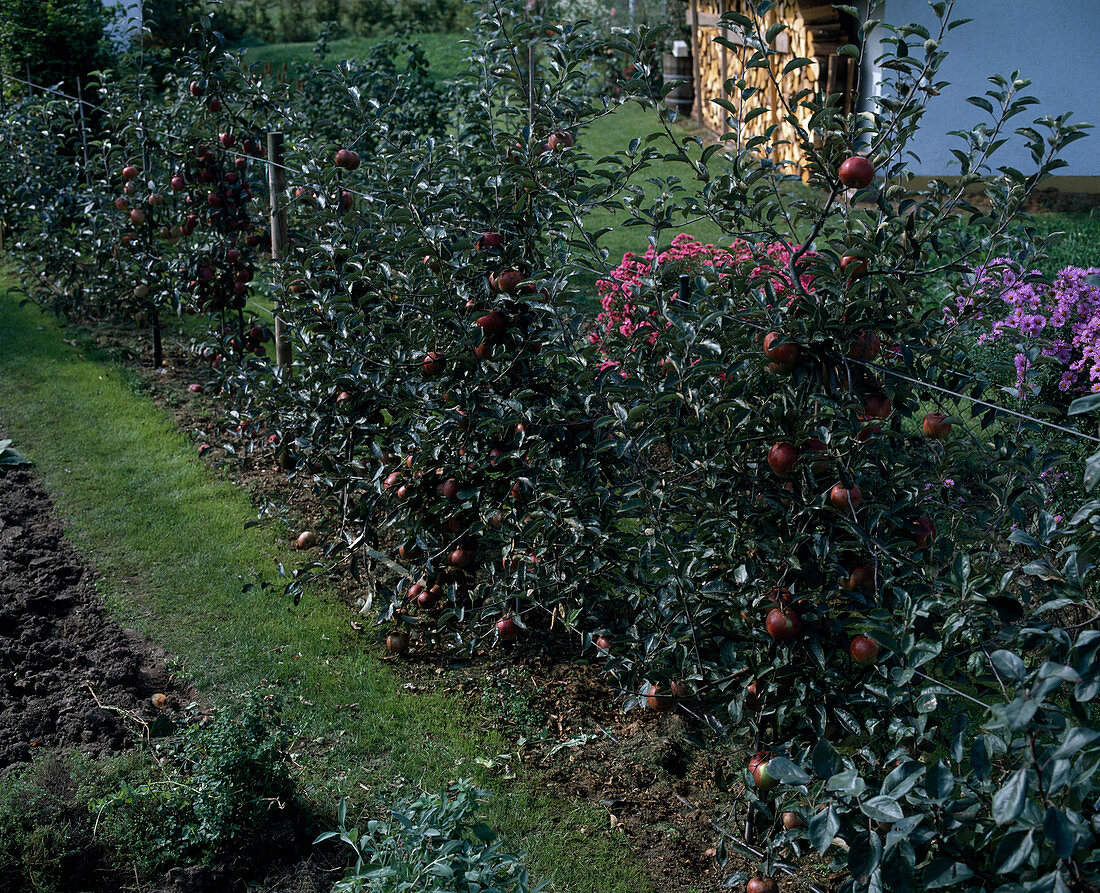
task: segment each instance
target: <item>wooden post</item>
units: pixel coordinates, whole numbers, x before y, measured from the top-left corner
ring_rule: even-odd
[[[286,212],[283,199],[286,188],[286,179],[284,163],[284,141],[282,132],[270,132],[267,138],[268,175],[270,205],[271,258],[276,262],[282,259],[286,240]],[[288,376],[292,373],[292,357],[291,346],[286,334],[286,325],[282,315],[282,288],[276,290],[274,310],[275,346],[277,371]]]
[[[163,365],[163,354],[162,337],[158,309],[154,304],[151,311],[152,344],[153,354],[153,369],[160,369]]]
[[[92,186],[89,158],[85,114],[84,113],[84,103],[82,95],[82,82],[80,76],[77,76],[76,82],[77,86],[77,93],[84,165],[85,180],[88,187]]]

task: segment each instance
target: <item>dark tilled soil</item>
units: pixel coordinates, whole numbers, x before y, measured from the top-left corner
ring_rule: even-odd
[[[31,760],[36,751],[58,752],[73,748],[95,756],[128,748],[159,715],[194,700],[194,693],[175,680],[165,664],[165,653],[115,622],[98,601],[91,571],[67,540],[48,494],[29,471],[0,472],[0,779]],[[237,841],[234,850],[211,864],[174,866],[159,880],[138,885],[146,893],[228,893],[244,889],[276,893],[320,893],[331,888],[334,870],[329,853],[319,857],[311,843],[315,833],[305,816],[281,820]],[[59,796],[56,806],[72,831],[67,844],[72,856],[65,864],[73,875],[63,880],[91,893],[131,889],[132,870],[116,863],[87,827],[91,821],[87,804]],[[150,699],[157,693],[167,696],[160,709]],[[54,764],[38,762],[38,772]]]
[[[159,712],[149,699],[156,693],[167,694],[169,707],[187,695],[166,670],[163,654],[111,619],[97,600],[91,574],[66,539],[47,493],[28,471],[0,473],[0,772],[30,759],[36,748],[75,747],[90,753],[121,749],[132,743],[132,731],[154,720]]]

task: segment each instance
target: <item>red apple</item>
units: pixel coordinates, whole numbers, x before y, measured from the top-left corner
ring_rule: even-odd
[[[213,97],[208,101],[207,108],[212,113],[218,113],[221,109],[221,100],[217,97]]]
[[[756,712],[760,710],[761,706],[760,694],[763,687],[755,680],[745,686],[744,693],[743,708],[751,712]]]
[[[669,712],[674,709],[676,700],[674,696],[664,693],[658,685],[653,683],[647,691],[646,698],[647,706],[651,709],[657,712]]]
[[[599,652],[603,655],[607,654],[610,650],[612,644],[610,638],[605,635],[600,635],[595,641],[595,646]]]
[[[132,180],[138,176],[138,169],[132,165],[127,165],[121,170],[122,176],[125,180]]]
[[[574,139],[571,133],[567,131],[558,131],[550,135],[547,141],[548,148],[552,151],[560,151],[566,148],[571,148],[574,144]]]
[[[446,368],[445,357],[440,353],[432,351],[426,354],[422,363],[422,370],[425,376],[433,377],[442,373]]]
[[[334,162],[337,167],[352,171],[356,170],[360,165],[360,157],[358,153],[350,149],[342,148],[336,152]]]
[[[947,416],[941,412],[933,412],[926,415],[922,424],[922,430],[926,437],[937,440],[946,438],[950,435],[952,428],[952,424],[944,421]]]
[[[838,172],[839,180],[845,187],[859,189],[865,188],[873,181],[875,174],[874,167],[865,156],[857,155],[847,158],[840,166]]]
[[[772,589],[767,595],[767,598],[773,603],[782,608],[786,608],[791,602],[793,598],[792,593],[785,587]]]
[[[130,211],[129,216],[132,223],[139,225],[145,222],[146,218],[145,211],[139,208],[135,208]]]
[[[830,490],[829,499],[832,505],[836,508],[843,511],[852,511],[858,508],[862,500],[862,492],[858,485],[854,485],[850,488],[845,488],[842,483],[838,483]]]
[[[306,549],[311,548],[317,545],[317,540],[315,534],[311,531],[306,530],[300,533],[296,541],[297,549]]]
[[[746,885],[746,893],[779,893],[779,886],[777,881],[771,877],[753,876]]]
[[[204,87],[197,82],[192,81],[190,84],[189,89],[191,94],[195,97],[201,97],[204,92]]]
[[[771,332],[764,337],[763,344],[763,351],[766,357],[781,367],[792,366],[799,358],[800,348],[797,343],[786,341],[781,333]]]
[[[791,811],[787,811],[782,814],[781,819],[782,825],[785,830],[793,830],[807,827],[806,823],[798,813]]]
[[[509,294],[515,292],[526,276],[520,271],[515,269],[509,269],[503,271],[496,276],[496,287],[499,292]]]
[[[121,196],[115,199],[114,204],[117,210],[122,211],[129,209],[131,204],[128,198]]]
[[[182,176],[176,176],[171,179],[171,188],[176,191],[183,190],[186,186],[186,182]]]
[[[777,642],[789,642],[799,637],[802,633],[803,626],[799,614],[792,609],[775,608],[768,613],[765,623],[766,629],[770,636]]]
[[[767,458],[768,463],[773,472],[780,477],[786,477],[794,470],[797,465],[799,458],[798,450],[788,442],[780,442],[773,445],[769,451]]]
[[[497,636],[500,641],[512,641],[519,635],[519,628],[512,617],[501,617],[496,624],[496,630]]]
[[[475,324],[483,329],[484,333],[488,336],[495,337],[502,335],[509,327],[509,319],[505,314],[497,310],[493,310],[477,319]]]
[[[881,347],[881,340],[879,334],[872,332],[863,331],[858,333],[855,340],[850,346],[847,354],[849,358],[871,362],[875,360],[879,355]]]
[[[771,753],[763,751],[754,755],[750,761],[748,768],[754,780],[757,790],[761,793],[766,793],[778,786],[779,781],[768,773],[767,769],[772,757]]]
[[[448,561],[451,566],[459,568],[465,568],[469,567],[474,563],[476,556],[472,550],[459,548],[452,551],[448,557]]]
[[[846,255],[841,258],[841,271],[851,279],[857,279],[867,275],[869,268],[868,263],[866,258],[850,255]]]
[[[440,491],[440,495],[444,498],[450,501],[457,501],[460,487],[456,480],[452,478],[446,480],[441,486]]]
[[[870,394],[866,400],[864,410],[864,418],[876,418],[883,419],[888,418],[892,411],[892,401],[884,395],[878,394]]]
[[[853,591],[859,589],[872,589],[875,584],[875,572],[873,566],[864,565],[853,568],[846,580],[842,580],[842,586],[849,591]]]
[[[494,250],[499,250],[503,247],[505,242],[504,235],[498,232],[483,232],[477,241],[475,246],[477,250],[483,250],[487,249]]]
[[[930,541],[935,535],[935,526],[933,521],[927,516],[923,515],[915,519],[910,520],[906,526],[905,535],[914,541],[918,548],[923,548],[927,546]]]
[[[409,648],[409,638],[407,634],[403,632],[393,632],[388,635],[386,639],[386,648],[390,653],[401,655],[406,653]]]
[[[863,667],[875,663],[879,655],[880,647],[876,641],[864,635],[857,635],[850,641],[850,655],[855,662]]]
[[[235,144],[235,138],[233,134],[228,132],[223,132],[219,134],[219,142],[224,149],[229,149]]]

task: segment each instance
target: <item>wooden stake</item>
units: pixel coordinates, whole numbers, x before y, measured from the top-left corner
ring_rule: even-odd
[[[267,139],[268,178],[270,202],[270,225],[272,261],[277,262],[282,259],[286,240],[286,211],[282,200],[286,189],[286,180],[284,164],[284,141],[282,132],[270,132]],[[288,376],[292,373],[292,353],[286,330],[286,324],[282,314],[283,302],[281,289],[276,291],[275,306],[275,347],[277,371]]]
[[[153,358],[153,369],[160,369],[163,365],[163,355],[162,338],[158,308],[154,305],[151,311]]]

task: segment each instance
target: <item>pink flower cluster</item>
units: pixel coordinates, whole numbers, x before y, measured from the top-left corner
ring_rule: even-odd
[[[1066,366],[1057,387],[1064,392],[1100,391],[1100,287],[1088,281],[1090,277],[1100,276],[1100,268],[1067,267],[1059,272],[1052,283],[1039,280],[1037,271],[1023,277],[1000,259],[978,274],[975,281],[975,297],[992,311],[995,318],[989,333],[980,340],[992,343],[1008,335],[1019,336],[1024,343],[1037,340],[1043,354],[1055,357]],[[1031,364],[1026,354],[1020,351],[1014,359],[1020,393],[1026,393],[1026,380]],[[963,311],[972,299],[968,297],[958,307]]]
[[[611,271],[609,278],[598,280],[597,284],[602,310],[597,316],[597,330],[589,336],[594,343],[601,343],[605,336],[616,333],[628,339],[641,334],[649,345],[656,342],[660,330],[652,317],[656,311],[640,309],[634,301],[643,287],[643,280],[665,265],[679,261],[687,261],[690,270],[701,271],[710,268],[719,270],[720,280],[732,275],[742,276],[748,282],[763,276],[770,279],[777,298],[790,300],[791,282],[787,270],[792,252],[800,247],[777,242],[757,247],[744,240],[736,240],[727,248],[702,243],[683,232],[674,238],[669,248],[659,253],[651,245],[642,257],[628,251],[618,267]],[[809,291],[812,285],[812,276],[802,275],[801,286]]]

